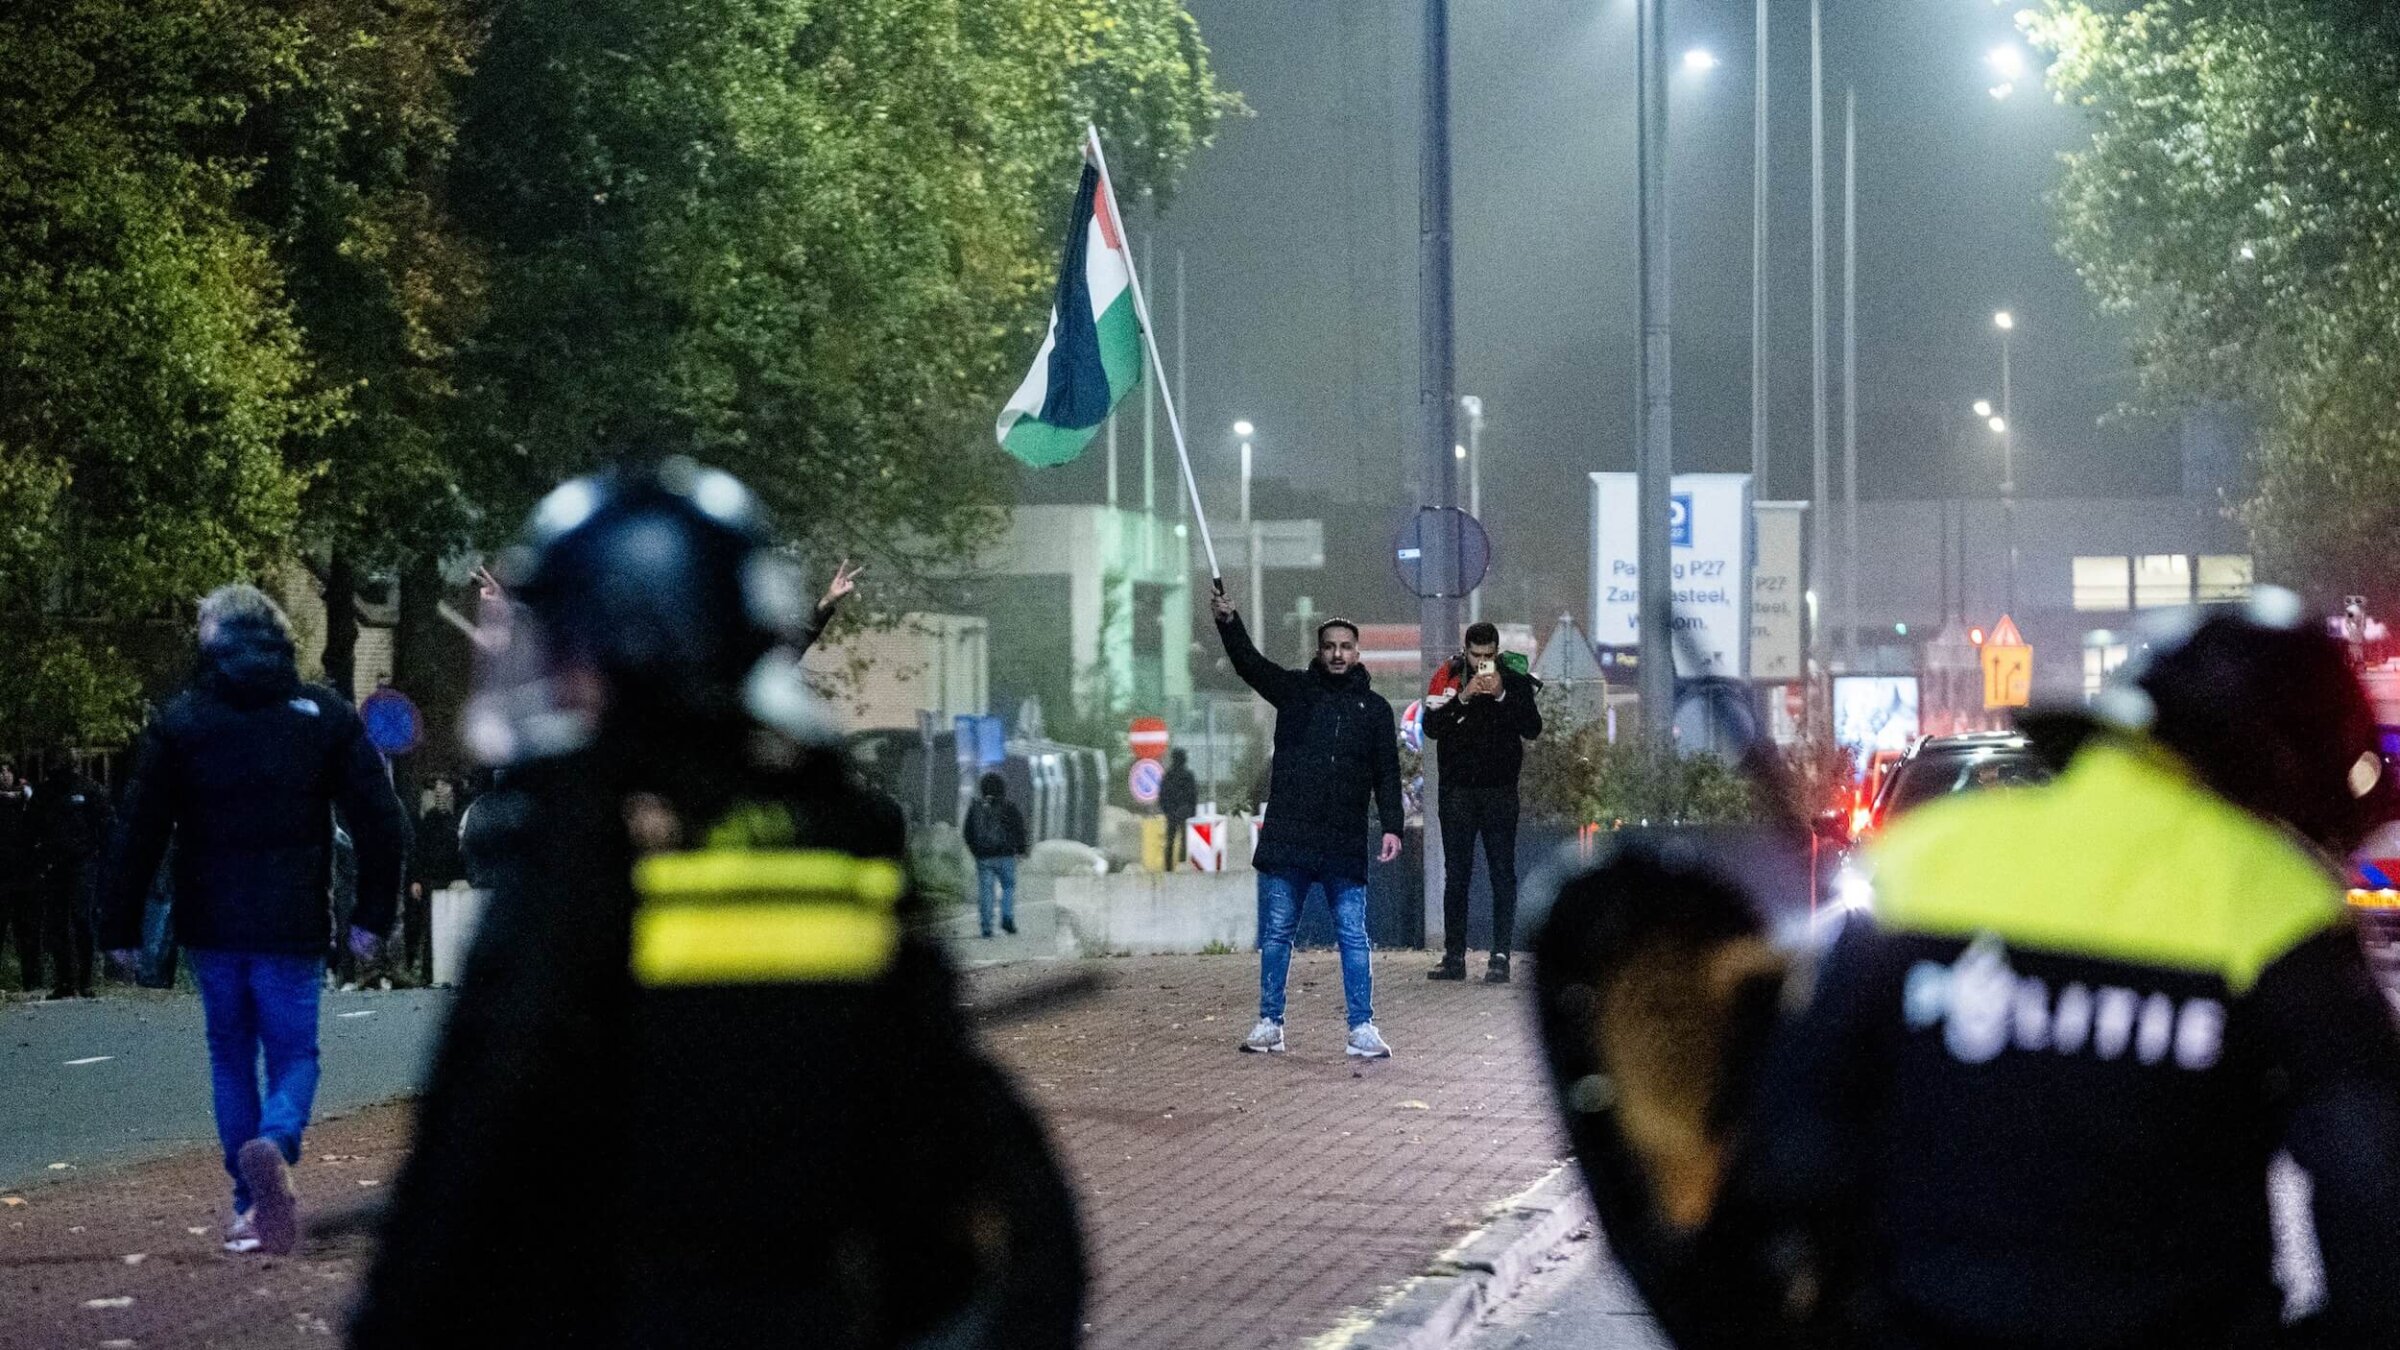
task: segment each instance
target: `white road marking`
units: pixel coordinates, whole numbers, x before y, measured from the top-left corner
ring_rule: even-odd
[[[100,1055],[64,1061],[64,1066],[71,1067],[81,1066],[114,1060],[114,1055]]]
[[[343,1019],[351,1019],[369,1017],[374,1015],[374,1010],[361,1010],[339,1013],[337,1017]]]

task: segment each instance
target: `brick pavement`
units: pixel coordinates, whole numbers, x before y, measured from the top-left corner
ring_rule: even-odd
[[[1338,966],[1332,953],[1304,953],[1295,959],[1287,1024],[1293,1052],[1272,1058],[1233,1051],[1254,1016],[1255,956],[1133,958],[1089,963],[1107,978],[1106,992],[1082,1003],[986,1027],[986,1037],[1045,1115],[1079,1188],[1095,1273],[1087,1342],[1095,1350],[1302,1346],[1420,1269],[1497,1201],[1537,1179],[1563,1152],[1535,1061],[1523,986],[1427,983],[1421,953],[1378,955],[1378,1018],[1399,1055],[1371,1065],[1345,1059]],[[256,1347],[330,1343],[365,1251],[363,1238],[338,1239],[292,1261],[225,1257],[215,1250],[224,1186],[212,1154],[196,1153],[13,1192],[26,1203],[0,1210],[0,1347]],[[392,1175],[404,1144],[405,1107],[383,1107],[319,1125],[298,1176],[313,1213],[359,1202]],[[979,998],[1074,967],[1048,963],[984,971],[969,986]],[[86,1300],[118,1298],[132,1305],[87,1307]]]

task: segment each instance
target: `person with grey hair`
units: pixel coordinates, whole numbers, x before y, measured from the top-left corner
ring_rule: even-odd
[[[399,800],[356,712],[333,689],[300,681],[289,621],[269,597],[252,585],[231,585],[211,593],[199,606],[199,663],[194,682],[153,717],[141,739],[106,871],[101,940],[113,964],[131,966],[140,942],[143,899],[173,839],[174,933],[190,957],[200,990],[214,1086],[214,1108],[235,1210],[224,1242],[229,1251],[291,1252],[300,1224],[288,1168],[297,1163],[319,1073],[318,1008],[332,923],[330,904],[334,809],[339,807],[356,843],[359,886],[348,942],[361,959],[370,961],[391,926],[399,892],[406,830]]]

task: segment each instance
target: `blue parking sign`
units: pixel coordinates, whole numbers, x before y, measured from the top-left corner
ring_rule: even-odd
[[[1691,493],[1675,493],[1670,496],[1670,543],[1672,547],[1689,548],[1693,546],[1693,499]]]

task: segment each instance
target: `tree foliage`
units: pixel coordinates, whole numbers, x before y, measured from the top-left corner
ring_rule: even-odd
[[[283,459],[284,445],[323,426],[330,403],[307,389],[307,366],[273,258],[237,210],[245,164],[227,150],[224,134],[251,105],[293,77],[297,29],[236,0],[29,0],[0,9],[0,405],[0,627],[12,659],[0,664],[0,708],[20,734],[123,734],[134,711],[137,683],[119,644],[138,623],[227,579],[252,573],[284,547],[297,515],[301,478]]]
[[[2134,322],[2148,399],[2163,409],[2222,399],[2247,404],[2260,424],[2255,493],[2242,505],[2267,573],[2324,594],[2382,590],[2400,534],[2400,188],[2400,14],[2374,0],[2050,0],[2026,18],[2032,36],[2054,55],[2050,84],[2093,118],[2092,143],[2070,155],[2057,197],[2063,248],[2104,306]]]
[[[958,560],[996,526],[1006,473],[987,445],[995,395],[1009,387],[1038,333],[1083,119],[1106,115],[1123,153],[1126,185],[1166,181],[1205,134],[1220,105],[1189,17],[1167,0],[1093,6],[1073,0],[960,5],[951,0],[521,0],[498,11],[464,102],[456,181],[463,223],[490,260],[489,313],[461,351],[463,466],[478,498],[507,519],[560,477],[619,450],[686,451],[749,479],[788,529],[833,551],[875,556],[885,580]]]
[[[502,538],[546,487],[624,450],[687,451],[748,477],[800,539],[877,556],[882,578],[964,558],[996,525],[1008,473],[988,442],[992,410],[1038,339],[1083,120],[1101,122],[1126,192],[1166,187],[1225,110],[1193,22],[1173,0],[472,0],[25,0],[0,8],[0,642],[0,735],[121,735],[137,701],[128,641],[208,588],[304,554],[345,578],[355,566],[418,576],[455,544]]]

